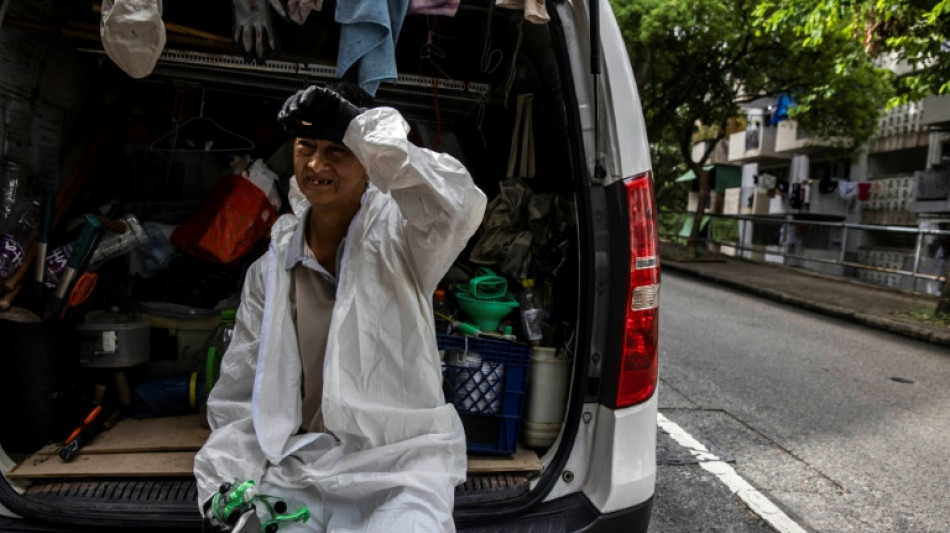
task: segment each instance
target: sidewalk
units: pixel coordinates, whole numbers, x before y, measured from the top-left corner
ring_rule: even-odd
[[[933,311],[938,300],[934,297],[880,287],[852,280],[817,274],[800,269],[767,263],[762,263],[716,254],[693,260],[683,259],[676,246],[663,242],[660,246],[661,266],[663,270],[685,273],[710,281],[784,303],[856,322],[866,326],[892,332],[935,344],[950,346],[950,325],[931,323],[906,316],[909,311]]]

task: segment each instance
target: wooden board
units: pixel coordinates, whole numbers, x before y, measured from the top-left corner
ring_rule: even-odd
[[[51,455],[35,454],[12,470],[7,476],[15,479],[112,477],[192,477],[195,452],[183,452],[95,454],[77,456],[73,461],[65,462],[56,454]]]
[[[476,455],[468,455],[468,472],[473,474],[486,473],[513,472],[528,472],[541,471],[543,466],[537,455],[534,451],[522,448],[518,448],[515,454],[510,456]]]
[[[181,451],[198,451],[210,435],[210,429],[202,427],[200,414],[190,414],[181,416],[144,419],[123,419],[112,428],[99,434],[88,444],[81,449],[80,455],[110,453]],[[58,454],[59,445],[51,445],[40,450],[40,454]]]
[[[200,414],[148,419],[124,419],[110,430],[102,432],[91,442],[84,447],[72,462],[62,461],[58,455],[59,445],[48,445],[16,467],[9,475],[14,478],[146,477],[191,476],[195,454],[207,440],[210,430],[201,426]],[[535,451],[519,448],[513,456],[475,455],[468,456],[468,473],[475,474],[510,472],[530,472],[541,471],[543,467]]]

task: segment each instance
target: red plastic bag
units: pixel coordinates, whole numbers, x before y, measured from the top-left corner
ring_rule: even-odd
[[[180,250],[208,261],[227,265],[235,263],[252,250],[259,239],[265,236],[276,218],[275,209],[261,190],[247,179],[236,175],[228,175],[220,177],[196,210],[171,235],[172,243]]]

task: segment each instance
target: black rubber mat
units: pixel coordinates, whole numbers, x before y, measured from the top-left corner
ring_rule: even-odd
[[[492,474],[469,476],[466,482],[455,489],[455,505],[463,505],[467,503],[480,503],[501,501],[525,494],[529,489],[529,482],[525,475],[505,473]]]
[[[191,504],[198,500],[195,480],[175,480],[155,481],[133,480],[101,480],[99,481],[76,481],[37,483],[31,486],[26,492],[29,496],[41,498],[81,498],[90,501],[173,503],[179,502]],[[456,504],[494,502],[519,496],[530,490],[527,476],[515,474],[490,474],[472,476],[462,485],[455,488]]]
[[[166,480],[156,481],[134,480],[103,480],[99,481],[77,481],[42,483],[36,483],[27,490],[27,494],[34,497],[67,498],[83,498],[90,501],[173,503],[193,503],[197,501],[196,481],[192,480]]]

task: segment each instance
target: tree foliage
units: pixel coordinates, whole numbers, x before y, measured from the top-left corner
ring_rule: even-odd
[[[921,99],[929,93],[942,94],[950,92],[950,48],[947,43],[950,38],[950,0],[763,0],[754,11],[755,24],[764,31],[775,31],[779,28],[790,28],[801,38],[803,46],[814,49],[820,48],[829,40],[849,39],[860,45],[859,52],[866,57],[885,60],[892,59],[904,64],[912,70],[896,79],[894,96],[890,105]],[[847,70],[850,63],[862,59],[854,55],[840,57],[840,69]]]
[[[725,137],[729,121],[740,114],[739,104],[784,93],[792,95],[797,104],[792,113],[802,127],[815,135],[846,140],[849,148],[856,148],[873,135],[890,90],[887,71],[874,67],[866,57],[859,61],[861,43],[839,32],[825,35],[821,46],[806,46],[801,31],[781,23],[767,29],[758,22],[757,0],[611,0],[625,41],[640,90],[648,134],[650,139],[673,143],[683,161],[699,178],[701,211],[705,206],[709,180],[702,168],[717,141]],[[691,154],[694,136],[701,127],[716,134],[700,161],[693,161]],[[689,242],[695,243],[700,217],[695,217],[695,227]],[[842,62],[840,58],[854,58],[849,62]]]

